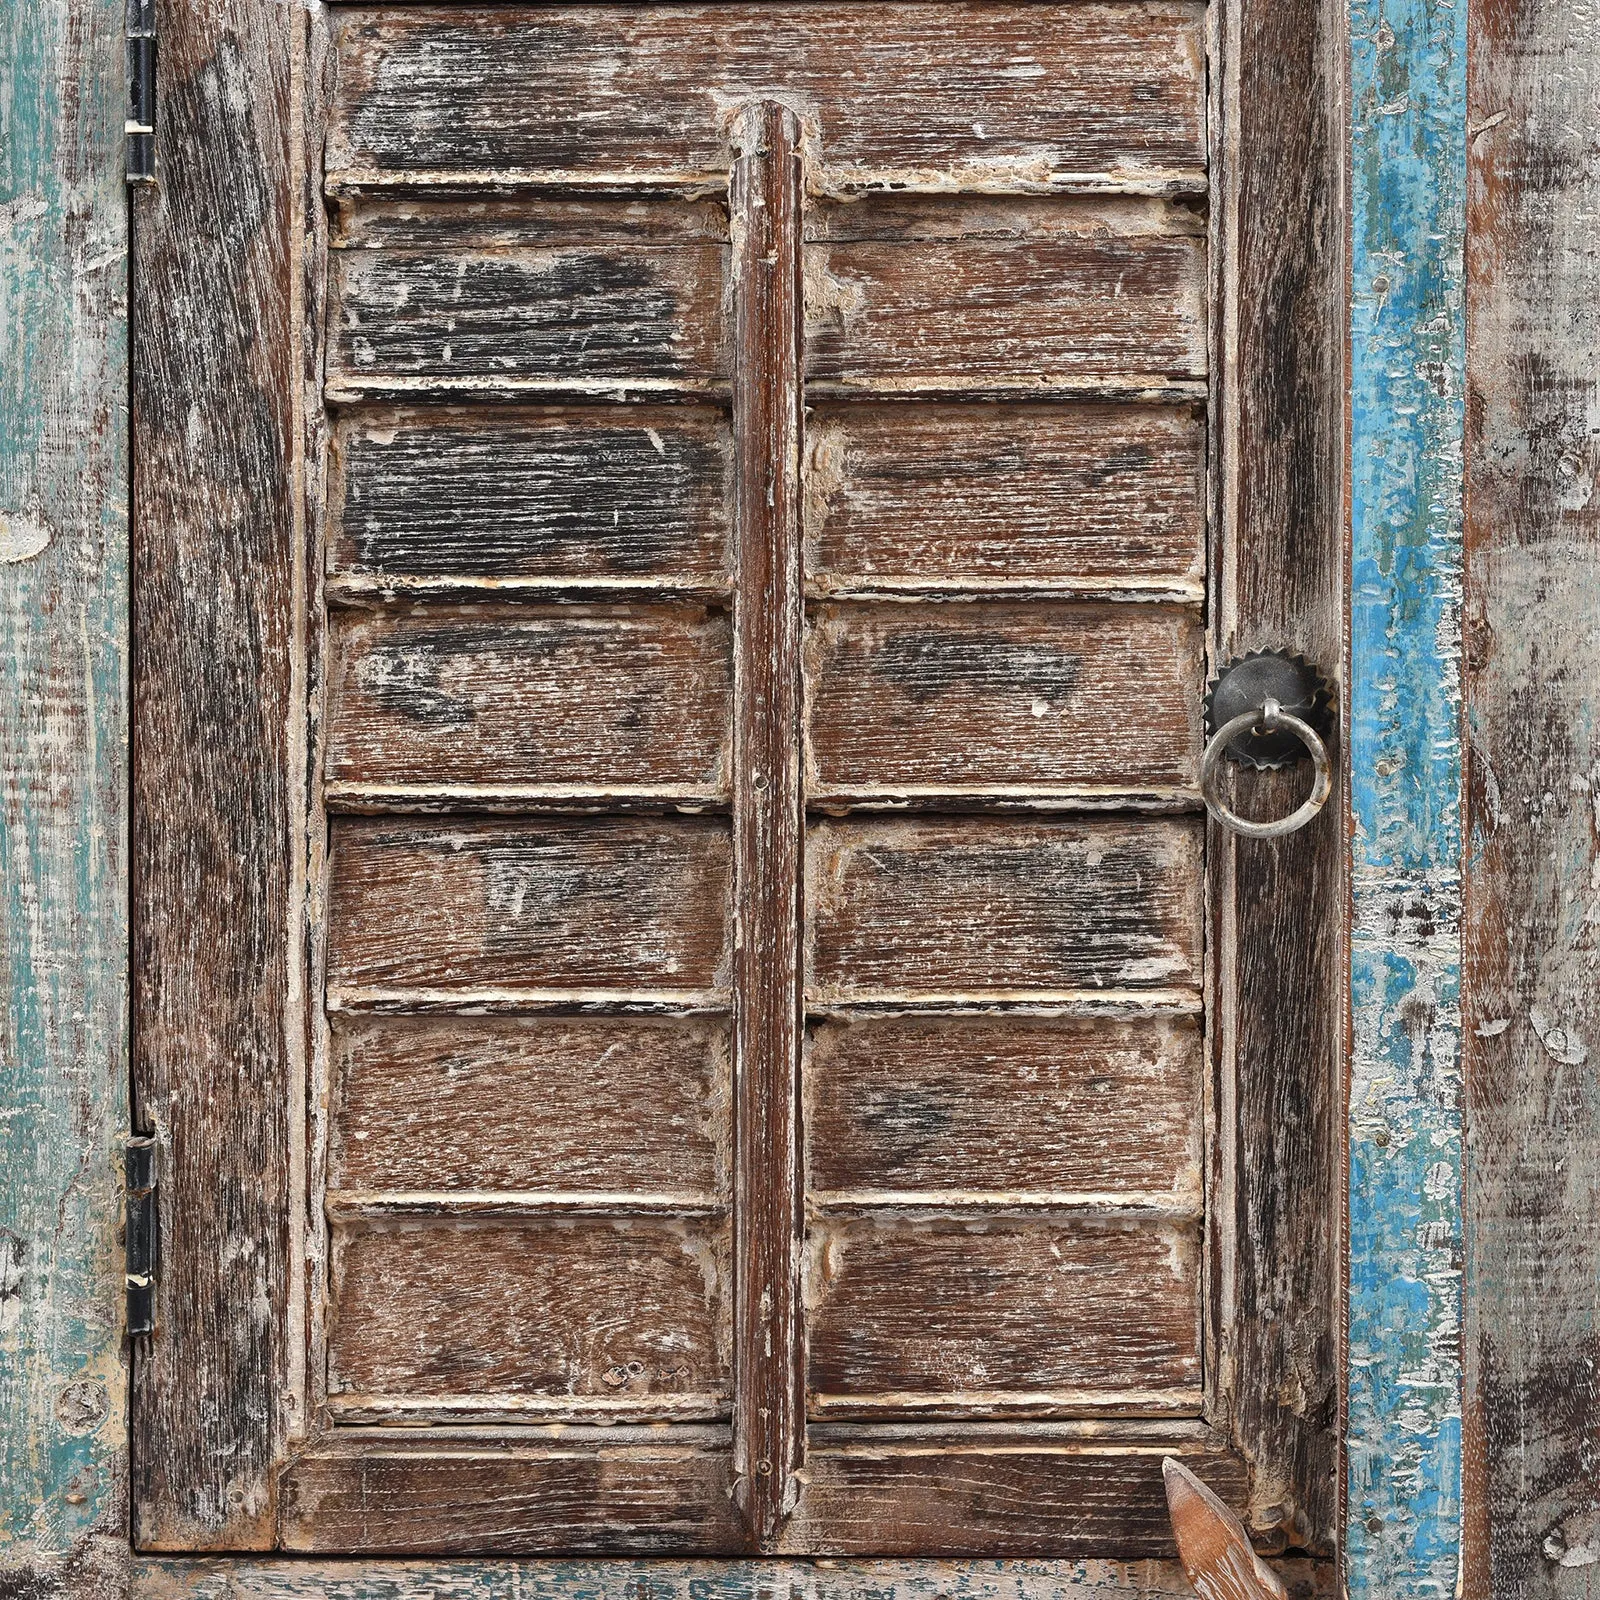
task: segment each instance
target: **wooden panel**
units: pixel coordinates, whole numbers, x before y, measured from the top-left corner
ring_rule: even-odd
[[[1144,605],[1005,606],[992,604],[850,605],[823,607],[814,613],[806,647],[811,775],[814,791],[939,790],[1181,789],[1196,784],[1201,743],[1200,699],[1205,681],[1201,624],[1195,609]]]
[[[501,1448],[420,1443],[405,1446],[367,1439],[357,1444],[325,1446],[290,1463],[284,1476],[280,1542],[283,1549],[383,1556],[414,1554],[730,1554],[742,1549],[744,1536],[732,1498],[731,1457],[726,1453],[664,1443],[640,1447]]]
[[[422,8],[337,17],[339,71],[326,165],[334,183],[411,170],[441,176],[497,173],[558,174],[575,181],[703,179],[729,170],[721,108],[755,92],[777,90],[815,117],[834,187],[862,182],[929,183],[952,173],[973,187],[1040,188],[1101,175],[1159,186],[1203,183],[1203,8],[1200,4],[1065,5],[1042,14],[1031,5],[905,4],[891,11],[833,4],[786,8],[744,3],[702,12],[606,6],[477,10]]]
[[[726,424],[715,411],[677,407],[602,411],[359,413],[341,416],[335,431],[330,485],[329,572],[384,581],[474,579],[508,585],[576,581],[592,586],[662,583],[721,588],[725,574],[731,444]]]
[[[585,995],[645,990],[693,994],[726,987],[729,842],[726,829],[711,823],[547,822],[539,825],[489,821],[452,827],[348,818],[333,825],[330,867],[329,968],[331,986],[460,995],[477,991],[557,991]]]
[[[1191,410],[1086,405],[1065,407],[903,406],[821,406],[808,423],[806,516],[808,582],[819,592],[879,585],[909,587],[1181,586],[1196,593],[1204,570],[1204,438],[1201,417]]]
[[[1204,241],[1186,238],[1121,239],[1096,237],[1020,243],[845,243],[807,246],[808,324],[807,375],[813,381],[889,391],[988,389],[1048,390],[1106,378],[1198,380],[1206,373]]]
[[[731,1078],[726,1027],[713,1022],[629,1020],[368,1018],[342,1020],[333,1038],[337,1092],[329,1157],[330,1188],[373,1191],[533,1191],[726,1194]]]
[[[727,620],[694,610],[587,611],[425,606],[403,612],[336,616],[329,633],[327,775],[339,789],[389,790],[399,785],[430,794],[469,784],[499,793],[528,785],[546,793],[641,790],[716,797],[725,790],[731,667]]]
[[[538,245],[703,241],[727,243],[728,213],[724,198],[676,199],[658,195],[643,199],[543,194],[510,199],[491,195],[437,199],[411,194],[394,197],[332,197],[330,208],[330,248],[419,249],[450,245],[484,249]]]
[[[127,98],[122,6],[110,0],[21,0],[0,19],[0,105],[5,106],[0,211],[0,284],[5,354],[0,366],[0,890],[0,1394],[0,1590],[58,1600],[95,1600],[114,1591],[128,1557],[126,1344],[121,1323],[120,1152],[128,1125],[128,352],[125,304],[128,235],[122,128]]]
[[[808,1378],[812,1412],[894,1407],[980,1415],[1017,1404],[1046,1413],[1133,1408],[1200,1410],[1199,1238],[1188,1225],[987,1216],[954,1220],[871,1217],[814,1222],[807,1241]]]
[[[1327,1554],[1340,1538],[1339,1435],[1343,1035],[1346,993],[1342,943],[1346,829],[1332,806],[1306,829],[1280,842],[1211,837],[1220,1104],[1235,1109],[1220,1119],[1212,1279],[1220,1288],[1213,1327],[1220,1373],[1239,1375],[1229,1403],[1231,1437],[1256,1474],[1245,1523],[1259,1538]],[[1218,656],[1288,645],[1337,678],[1346,628],[1343,469],[1345,306],[1344,142],[1346,9],[1328,0],[1236,0],[1226,11],[1217,80],[1216,229],[1219,337],[1234,363],[1230,391],[1215,413],[1219,543],[1211,612]],[[1240,802],[1280,816],[1304,794],[1305,771],[1241,779]],[[1379,109],[1399,97],[1375,83],[1362,102],[1377,121],[1398,129],[1402,121]],[[1412,517],[1413,478],[1392,515]],[[1372,684],[1391,681],[1386,665],[1373,667]],[[1376,16],[1365,38],[1382,37]]]
[[[415,379],[422,387],[526,379],[574,384],[725,377],[727,370],[722,313],[724,247],[708,243],[641,247],[578,244],[540,249],[403,251],[345,250],[330,256],[330,393],[370,378]]]
[[[130,297],[160,314],[140,315],[132,348],[133,703],[131,833],[133,1069],[136,1125],[160,1131],[160,1332],[135,1353],[132,1375],[132,1540],[145,1549],[258,1549],[273,1544],[273,1467],[293,1418],[293,1340],[286,1331],[296,1265],[289,1210],[292,1106],[300,1102],[289,977],[299,962],[291,903],[296,804],[291,765],[299,727],[296,498],[297,274],[290,248],[298,184],[285,159],[292,61],[303,28],[286,10],[224,0],[162,15],[159,183],[137,195]]]
[[[429,1410],[519,1412],[540,1416],[608,1414],[666,1418],[726,1414],[730,1385],[728,1236],[725,1224],[675,1220],[565,1218],[544,1222],[420,1222],[339,1226],[333,1233],[328,1391],[334,1408],[404,1414],[419,1401]]]
[[[733,131],[736,159],[729,193],[735,243],[737,372],[732,396],[737,467],[736,693],[734,831],[737,928],[734,995],[738,1396],[735,1409],[734,1452],[738,1499],[759,1548],[771,1541],[793,1500],[804,1441],[798,1270],[800,1223],[797,1091],[803,1028],[802,868],[805,820],[801,763],[803,593],[800,520],[802,291],[800,230],[804,182],[800,122],[789,108],[769,101],[746,108]]]
[[[1180,822],[1019,823],[975,820],[932,823],[829,823],[814,828],[807,857],[811,935],[810,993],[816,1002],[869,998],[877,994],[1005,996],[1014,992],[1189,987],[1200,972],[1199,829]]]
[[[1594,221],[1600,210],[1600,17],[1592,4],[1552,8],[1511,0],[1469,10],[1468,145],[1465,683],[1467,701],[1462,1038],[1466,1084],[1465,1593],[1542,1597],[1577,1595],[1596,1584],[1600,1418],[1600,1209],[1594,1204],[1600,1163],[1600,993],[1595,891],[1600,881],[1600,494],[1600,243]],[[1441,1515],[1431,1536],[1442,1547],[1451,1523]],[[1439,161],[1455,158],[1440,122]],[[1428,1143],[1409,1135],[1420,1159],[1433,1159]]]
[[[786,1547],[824,1555],[887,1555],[912,1551],[943,1557],[1066,1556],[1141,1558],[1170,1556],[1172,1544],[1161,1472],[1162,1457],[1173,1453],[1232,1504],[1241,1504],[1248,1492],[1248,1471],[1238,1456],[1204,1446],[1182,1451],[1158,1435],[1141,1448],[1135,1443],[1065,1446],[899,1451],[869,1444],[854,1449],[814,1451],[808,1464],[806,1493],[787,1531]]]
[[[817,1026],[811,1037],[805,1072],[808,1181],[815,1203],[859,1197],[867,1205],[891,1195],[1004,1196],[1080,1194],[1193,1209],[1200,1204],[1201,1038],[1196,1020],[1176,1018],[1113,1022],[1100,1019],[882,1018]]]

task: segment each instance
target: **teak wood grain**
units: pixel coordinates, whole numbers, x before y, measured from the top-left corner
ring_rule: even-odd
[[[726,1223],[708,1219],[569,1217],[523,1222],[416,1220],[342,1223],[333,1230],[329,1395],[335,1414],[381,1420],[471,1417],[474,1412],[543,1420],[625,1417],[649,1420],[726,1416],[730,1384],[729,1249]]]
[[[1013,822],[970,819],[908,823],[870,822],[825,823],[814,828],[807,846],[809,964],[808,991],[813,1004],[894,997],[926,998],[1191,988],[1200,981],[1200,831],[1184,821]]]
[[[1005,1197],[1077,1197],[1082,1205],[1158,1207],[1197,1215],[1200,1202],[1202,1039],[1198,1018],[1166,1017],[1126,1021],[943,1016],[935,1018],[891,1017],[819,1024],[810,1034],[804,1072],[808,1188],[813,1204],[940,1203],[954,1208]]]
[[[910,3],[889,10],[833,4],[786,8],[740,3],[686,14],[673,8],[411,8],[334,16],[337,79],[326,165],[334,185],[545,175],[576,185],[673,180],[712,187],[731,166],[723,114],[741,98],[780,87],[818,130],[832,184],[926,184],[954,171],[972,188],[1048,188],[1077,180],[1201,188],[1204,182],[1203,4],[1166,0],[1150,5],[1060,6],[1044,28],[1032,6]]]
[[[639,991],[691,997],[726,991],[730,976],[729,903],[730,845],[726,826],[708,821],[465,821],[432,823],[350,818],[337,820],[331,831],[329,883],[329,985],[337,996],[400,992],[466,997],[476,993],[610,995],[614,1001]]]
[[[733,132],[735,160],[730,189],[738,361],[733,396],[736,478],[735,691],[733,809],[736,936],[733,1001],[735,1108],[736,1375],[734,1450],[738,1497],[755,1543],[765,1549],[794,1502],[796,1469],[803,1458],[803,1377],[800,1364],[798,1085],[803,1018],[802,939],[805,816],[801,759],[803,586],[800,520],[802,291],[800,226],[804,173],[798,119],[782,104],[759,102],[746,108]]]
[[[327,764],[331,800],[372,795],[460,797],[461,792],[574,794],[647,791],[714,801],[726,793],[731,663],[726,619],[699,611],[644,609],[596,612],[425,606],[403,612],[336,614],[329,631]]]
[[[1162,606],[865,605],[854,603],[812,609],[806,643],[810,794],[820,800],[834,792],[1092,789],[1118,794],[1195,789],[1201,743],[1200,710],[1193,686],[1204,676],[1202,627],[1197,609]]]
[[[994,406],[821,404],[808,420],[805,516],[808,583],[821,593],[856,589],[931,590],[1147,588],[1198,591],[1205,570],[1204,421],[1195,411],[1143,406]]]
[[[1199,1239],[1192,1225],[995,1215],[942,1219],[868,1217],[814,1220],[807,1236],[808,1387],[813,1411],[838,1415],[930,1411],[942,1415],[1113,1413],[1122,1410],[1200,1412]]]
[[[328,571],[332,577],[363,587],[472,584],[484,587],[723,589],[727,584],[732,443],[725,417],[714,409],[675,406],[522,411],[355,411],[338,418],[333,438],[329,493]]]
[[[580,1018],[426,1018],[400,1016],[342,1018],[333,1033],[333,1090],[328,1177],[330,1191],[526,1193],[687,1196],[727,1202],[731,1148],[731,1050],[726,1021],[712,1019]]]

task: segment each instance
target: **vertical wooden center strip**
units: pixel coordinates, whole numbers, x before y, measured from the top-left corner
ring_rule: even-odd
[[[793,1503],[794,1476],[804,1441],[798,1327],[799,1230],[797,1088],[803,1021],[801,958],[801,873],[804,820],[800,747],[803,604],[799,507],[801,423],[801,162],[797,119],[782,105],[760,102],[745,109],[735,129],[731,203],[736,340],[733,400],[737,471],[738,574],[735,589],[735,770],[733,787],[737,922],[734,1016],[736,1092],[736,1350],[735,1453],[742,1505],[754,1543],[770,1542]]]

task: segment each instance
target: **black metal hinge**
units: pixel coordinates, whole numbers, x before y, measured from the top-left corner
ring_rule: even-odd
[[[126,0],[126,33],[129,88],[128,116],[125,125],[127,165],[126,176],[129,184],[153,184],[155,180],[155,152],[154,145],[157,75],[156,50],[155,0]]]
[[[151,1137],[134,1136],[125,1145],[125,1179],[126,1201],[125,1254],[127,1329],[130,1335],[152,1334],[155,1327],[155,1288],[159,1262],[159,1227],[157,1201],[156,1141]]]

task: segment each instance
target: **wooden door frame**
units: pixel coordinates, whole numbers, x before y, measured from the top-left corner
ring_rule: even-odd
[[[1341,115],[1354,158],[1340,212],[1351,242],[1351,561],[1375,583],[1352,615],[1346,682],[1403,699],[1357,698],[1348,720],[1356,824],[1349,1279],[1351,1535],[1347,1548],[1352,1593],[1451,1592],[1462,1534],[1454,1279],[1461,1225],[1452,1010],[1460,953],[1452,808],[1460,792],[1455,657],[1463,392],[1471,396],[1473,486],[1522,483],[1521,517],[1570,527],[1568,456],[1532,452],[1555,435],[1546,411],[1523,412],[1505,390],[1537,346],[1544,392],[1592,402],[1597,349],[1566,309],[1600,290],[1600,266],[1579,247],[1580,207],[1540,198],[1580,193],[1581,154],[1596,133],[1574,114],[1528,155],[1516,121],[1596,74],[1598,56],[1532,4],[1443,8],[1433,0],[1403,0],[1329,19],[1328,60],[1350,59]],[[8,1008],[2,1060],[17,1114],[6,1121],[3,1399],[22,1424],[0,1440],[0,1581],[28,1594],[306,1594],[505,1593],[515,1581],[566,1594],[599,1589],[597,1569],[569,1564],[346,1565],[332,1591],[330,1569],[272,1561],[129,1560],[117,1149],[125,1132],[127,579],[122,533],[127,487],[121,7],[110,0],[23,0],[0,59],[15,111],[10,193],[22,201],[0,223],[0,279],[32,336],[7,364],[0,447],[0,595],[8,705],[36,712],[0,719],[0,758],[8,799],[0,867],[26,894],[8,893],[3,919]],[[1506,530],[1475,523],[1478,564],[1468,572],[1470,707],[1486,717],[1475,773],[1516,757],[1519,725],[1566,724],[1582,696],[1600,694],[1600,670],[1579,634],[1555,632],[1544,655],[1496,649],[1527,624],[1526,587],[1544,567],[1513,521]],[[1557,1058],[1528,1017],[1498,1027],[1494,942],[1478,934],[1479,1031],[1469,1039],[1481,1143],[1496,1183],[1475,1196],[1475,1262],[1486,1274],[1507,1259],[1484,1244],[1499,1219],[1548,1214],[1538,1179],[1494,1155],[1497,1130],[1522,1126],[1529,1112],[1496,1090],[1517,1062]],[[1510,1393],[1518,1369],[1497,1365],[1472,1379],[1489,1421],[1467,1482],[1468,1559],[1475,1571],[1539,1570],[1539,1530],[1494,1475],[1565,1401],[1548,1386]],[[1581,850],[1549,859],[1536,848],[1557,817],[1582,831],[1587,799],[1545,782],[1554,799],[1531,821],[1505,810],[1483,778],[1469,814],[1497,835],[1496,852],[1466,863],[1470,902],[1497,908],[1497,926],[1588,878]],[[986,1592],[1184,1592],[1172,1569],[1033,1562],[991,1578],[872,1564],[905,1594]],[[1520,1303],[1515,1336],[1496,1329],[1482,1359],[1580,1363],[1596,1322],[1590,1307]],[[1472,146],[1475,313],[1499,320],[1463,362],[1460,242],[1468,160],[1466,27],[1476,28]],[[1416,1437],[1412,1356],[1386,1309],[1423,1285],[1430,1373],[1422,1453],[1402,1463],[1397,1446]],[[260,66],[267,34],[288,12],[242,1],[208,8],[202,23],[229,34],[234,67]],[[1586,1504],[1595,1487],[1577,1460],[1555,1466],[1542,1507]],[[227,79],[235,108],[292,92],[282,71]],[[1600,583],[1593,541],[1563,546],[1568,583]],[[1588,751],[1563,747],[1543,764],[1541,781],[1583,774]],[[805,1569],[810,1593],[848,1593],[864,1574]],[[1595,1244],[1572,1237],[1564,1277],[1597,1277]],[[1564,1125],[1592,1163],[1600,1119],[1577,1112]],[[1411,477],[1390,443],[1421,440],[1432,478]],[[717,1567],[728,1594],[754,1592],[766,1579],[739,1565]],[[1396,1060],[1396,1040],[1417,1039],[1420,1013],[1435,1054]],[[1569,990],[1565,1025],[1593,1024],[1593,999]],[[1552,259],[1543,299],[1511,274]],[[1396,293],[1395,256],[1418,266],[1414,293]],[[675,1563],[649,1582],[675,1594],[691,1567]],[[1521,449],[1533,466],[1507,475],[1499,464]],[[1418,1469],[1435,1492],[1412,1499]]]

